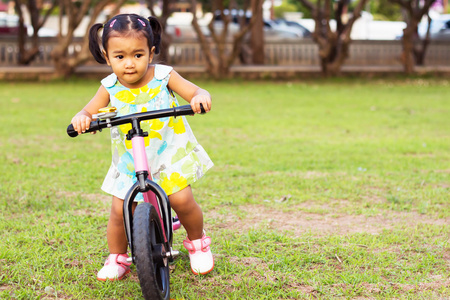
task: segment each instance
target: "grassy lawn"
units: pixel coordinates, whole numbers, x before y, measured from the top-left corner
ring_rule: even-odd
[[[449,299],[450,293],[450,81],[446,79],[395,79],[377,80],[342,79],[338,80],[286,82],[198,82],[213,94],[213,112],[204,116],[196,116],[189,119],[197,138],[213,159],[215,166],[193,190],[204,211],[206,231],[212,236],[216,267],[208,276],[195,276],[190,273],[187,253],[182,246],[184,230],[175,233],[175,248],[183,253],[174,263],[171,278],[171,297],[177,299],[373,299]],[[141,299],[140,289],[135,270],[125,281],[102,283],[95,276],[107,255],[106,226],[109,215],[110,197],[99,190],[110,163],[109,132],[71,139],[64,132],[72,116],[94,95],[99,82],[74,80],[68,83],[0,83],[0,233],[0,299]]]

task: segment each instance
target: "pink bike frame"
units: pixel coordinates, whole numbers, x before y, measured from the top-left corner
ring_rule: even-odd
[[[148,176],[149,179],[152,180],[151,171],[148,165],[147,160],[145,149],[145,142],[144,137],[137,136],[132,138],[132,143],[133,155],[135,166],[135,172],[143,171],[147,171],[149,173]],[[152,192],[148,192],[143,194],[144,198],[144,201],[149,203],[156,207],[158,207],[157,201],[155,196]]]
[[[145,142],[144,137],[136,136],[131,139],[132,145],[134,162],[135,166],[135,171],[137,172],[144,171],[148,172],[148,179],[152,180],[151,171],[150,167],[148,166],[147,157],[145,149]],[[150,191],[143,193],[144,201],[149,203],[155,207],[157,211],[162,227],[164,229],[163,218],[162,220],[161,210],[160,206],[154,193]],[[167,240],[166,234],[164,230],[163,231],[165,240]]]
[[[180,227],[180,221],[173,222],[170,205],[168,197],[162,188],[156,183],[152,179],[145,149],[145,142],[144,138],[148,133],[143,132],[140,126],[140,122],[144,120],[190,115],[194,114],[190,105],[181,106],[154,111],[149,111],[118,117],[108,116],[103,119],[99,118],[91,123],[89,129],[84,133],[99,131],[105,128],[109,128],[131,123],[132,128],[127,135],[127,139],[131,138],[137,182],[128,190],[124,200],[123,211],[124,225],[129,247],[133,250],[133,227],[133,202],[138,193],[142,193],[144,200],[154,206],[158,214],[164,236],[164,248],[168,250],[169,256],[172,257],[177,253],[171,249],[173,235],[173,231]],[[70,137],[74,137],[78,136],[78,132],[74,130],[73,126],[71,123],[67,128],[67,133]]]

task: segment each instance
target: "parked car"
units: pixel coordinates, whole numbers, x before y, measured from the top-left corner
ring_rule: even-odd
[[[166,33],[172,36],[175,40],[180,39],[184,40],[195,39],[198,37],[192,25],[192,21],[193,17],[191,13],[175,12],[167,21]],[[199,19],[198,21],[202,31],[206,35],[208,31],[206,27],[207,23],[205,19]]]
[[[7,14],[3,12],[0,12],[0,35],[5,36],[13,36],[18,35],[19,31],[19,16]],[[41,27],[38,32],[39,37],[53,37],[57,35],[58,31],[45,27]],[[26,25],[27,31],[28,36],[32,36],[34,30],[31,25]]]
[[[266,40],[269,39],[295,39],[302,38],[302,34],[300,33],[294,28],[284,24],[280,24],[275,21],[271,20],[264,20],[264,36]]]
[[[0,35],[17,35],[19,31],[19,20],[18,16],[12,15],[2,12],[0,12]]]
[[[264,37],[266,41],[295,40],[311,37],[311,32],[299,23],[285,20],[279,20],[275,21],[269,20],[264,20]],[[191,24],[192,20],[192,15],[189,13],[175,13],[168,21],[168,25],[165,31],[175,39],[196,39],[196,33]],[[228,29],[229,37],[239,32],[241,28],[239,23],[243,18],[245,22],[249,22],[251,17],[251,13],[240,10],[224,10],[223,14],[231,16],[231,21],[228,25]],[[211,16],[204,18],[198,20],[200,26],[202,31],[205,36],[210,36],[208,25],[211,19],[214,18],[214,29],[217,34],[221,33],[224,25],[223,20],[222,11],[218,10]]]
[[[276,24],[276,28],[279,30],[283,30],[288,31],[294,33],[297,37],[302,38],[307,38],[311,37],[311,32],[304,26],[297,22],[283,19],[278,19],[273,22]]]
[[[38,36],[41,37],[54,37],[58,35],[58,31],[50,28],[42,27],[41,27],[38,32]],[[28,36],[32,36],[33,35],[34,29],[31,25],[27,25],[27,30]]]
[[[311,36],[311,32],[304,27],[297,23],[279,19],[281,20],[264,20],[264,28],[263,26],[264,34],[264,38],[267,40],[274,40],[299,39]],[[239,20],[245,17],[245,22],[249,23],[251,16],[251,12],[245,12],[242,10],[224,10],[223,13],[231,16],[231,21],[229,25],[229,32],[233,34],[240,30]],[[219,10],[214,13],[215,24],[215,28],[219,29],[223,28],[222,19],[222,11]]]
[[[434,18],[431,20],[430,29],[430,39],[437,40],[450,40],[450,14],[444,14]],[[428,24],[428,21],[422,21],[418,27],[418,32],[420,37],[423,38],[426,36]]]
[[[267,41],[297,39],[302,38],[297,33],[284,30],[279,30],[274,27],[274,25],[269,22],[265,22],[263,30],[264,30],[264,36]],[[197,37],[196,33],[191,24],[179,24],[173,25],[171,24],[167,26],[166,31],[169,34],[175,39],[196,39]],[[240,31],[240,25],[235,23],[229,23],[228,28],[228,36],[230,37]],[[214,29],[216,33],[220,35],[223,29],[223,21],[214,21]],[[209,29],[207,25],[200,25],[202,31],[205,36],[211,36]]]

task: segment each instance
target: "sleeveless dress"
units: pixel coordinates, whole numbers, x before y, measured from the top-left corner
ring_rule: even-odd
[[[148,137],[145,137],[146,153],[153,180],[169,195],[178,192],[199,179],[212,167],[213,163],[204,149],[197,141],[185,117],[172,117],[143,121],[141,123],[141,127],[144,132],[148,132]],[[120,84],[116,75],[112,74],[100,81],[110,95],[110,105],[116,107],[118,112],[117,116],[121,116],[136,113],[169,108],[179,106],[177,99],[169,91],[167,85],[169,80],[172,67],[156,64],[154,70],[154,78],[142,88],[130,89]],[[131,124],[111,127],[112,157],[112,162],[102,186],[102,190],[119,198],[124,199],[128,190],[136,181],[132,154],[131,141],[126,140],[126,135],[131,128]],[[143,195],[139,194],[135,201],[143,201]]]

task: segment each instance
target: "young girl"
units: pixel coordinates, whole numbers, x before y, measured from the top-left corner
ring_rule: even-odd
[[[114,17],[105,24],[94,24],[89,31],[90,50],[97,62],[111,66],[113,73],[101,81],[101,85],[93,98],[72,120],[73,127],[79,133],[85,132],[89,126],[93,116],[99,109],[110,104],[117,108],[119,116],[152,110],[163,109],[178,106],[178,102],[168,91],[172,90],[189,102],[195,114],[201,112],[200,104],[208,113],[211,108],[211,98],[209,93],[183,78],[170,67],[151,63],[155,54],[159,53],[161,34],[161,26],[155,17],[143,18],[135,14],[122,14]],[[205,151],[197,142],[185,118],[167,118],[141,122],[142,129],[150,134],[146,141],[146,150],[153,178],[167,193],[171,205],[188,234],[183,243],[189,254],[191,269],[194,274],[206,274],[213,270],[214,263],[210,248],[211,238],[205,235],[203,229],[203,217],[201,209],[194,199],[190,185],[201,177],[213,164]],[[130,126],[124,125],[111,128],[112,152],[112,162],[101,189],[113,196],[110,218],[107,227],[107,238],[110,255],[97,275],[98,280],[121,280],[130,270],[127,252],[127,242],[123,224],[123,200],[127,191],[136,181],[134,171],[131,144],[125,139]],[[100,42],[99,29],[104,29]]]

